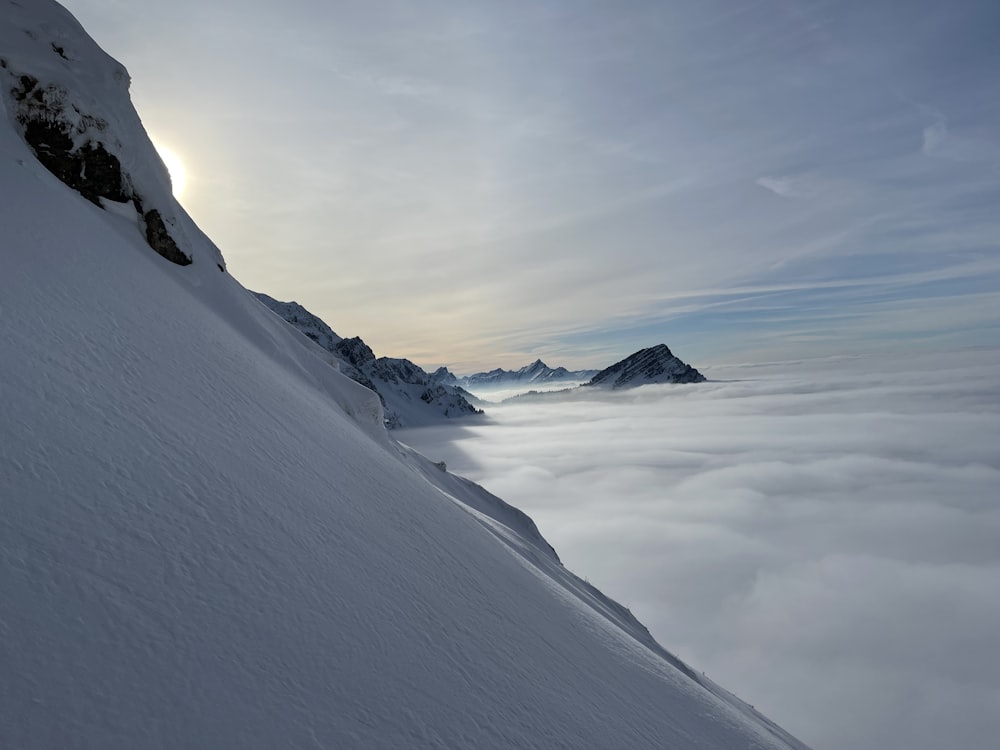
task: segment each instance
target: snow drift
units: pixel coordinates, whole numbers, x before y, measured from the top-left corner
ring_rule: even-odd
[[[221,256],[170,196],[168,179],[127,98],[127,75],[90,40],[70,15],[52,1],[1,2],[0,219],[4,268],[0,278],[0,714],[0,744],[6,747],[514,747],[803,748],[796,740],[662,650],[627,611],[566,571],[527,517],[471,483],[449,474],[389,439],[377,396],[330,368],[315,345],[269,312],[221,268]],[[119,161],[123,202],[86,194],[42,165],[28,143],[18,97],[24,75],[34,79],[31,90],[59,91],[49,115],[72,140],[66,158],[102,150]],[[145,214],[154,208],[189,264],[177,264],[151,246]]]

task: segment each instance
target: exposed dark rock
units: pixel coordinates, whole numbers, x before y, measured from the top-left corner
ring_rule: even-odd
[[[447,367],[443,366],[432,372],[429,379],[433,382],[448,385],[455,385],[460,381]]]
[[[661,344],[639,351],[601,371],[588,382],[585,386],[602,386],[614,389],[628,388],[651,383],[693,383],[702,382],[706,379],[701,373],[672,354],[666,345]]]
[[[68,106],[66,92],[55,86],[41,86],[35,77],[25,74],[17,77],[17,85],[10,90],[18,107],[16,117],[23,127],[23,137],[41,164],[65,184],[99,207],[103,198],[120,204],[132,201],[145,226],[145,238],[150,247],[167,260],[182,266],[191,264],[192,258],[182,251],[170,234],[158,209],[145,210],[140,196],[136,194],[116,155],[108,151],[104,144],[91,140],[76,148],[73,126],[63,117]],[[99,118],[82,113],[74,107],[79,134],[91,130],[98,133],[106,131],[107,123]],[[64,49],[53,46],[54,50],[64,56]]]
[[[124,188],[121,166],[117,157],[110,153],[100,144],[88,143],[77,150],[73,150],[73,142],[67,127],[56,123],[43,120],[32,120],[25,123],[24,137],[41,163],[63,182],[97,205],[102,197],[120,203],[130,199]]]
[[[181,251],[169,233],[158,210],[152,209],[143,215],[146,228],[146,239],[151,248],[167,260],[182,266],[188,265],[192,262],[190,257]]]
[[[16,102],[23,103],[16,117],[24,128],[24,138],[42,164],[63,182],[97,205],[102,197],[117,202],[126,202],[130,197],[126,191],[120,161],[100,143],[89,142],[75,149],[71,126],[57,117],[64,106],[60,91],[53,87],[42,87],[36,78],[25,74],[18,77],[19,85],[11,90]],[[100,130],[106,126],[95,118],[82,119]]]
[[[332,351],[355,367],[361,367],[367,362],[374,362],[376,358],[370,347],[359,337],[353,337],[351,338],[343,339],[335,344]]]

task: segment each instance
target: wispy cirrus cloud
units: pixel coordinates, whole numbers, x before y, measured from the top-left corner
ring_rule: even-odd
[[[795,188],[796,182],[795,178],[789,177],[765,177],[757,178],[756,184],[782,197],[790,197],[795,195]]]

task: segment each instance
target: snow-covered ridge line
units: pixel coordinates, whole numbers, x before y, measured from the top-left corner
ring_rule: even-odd
[[[296,302],[281,302],[263,293],[255,292],[256,297],[269,309],[333,356],[333,363],[352,379],[375,392],[383,404],[387,428],[420,426],[447,420],[478,415],[482,413],[473,403],[478,400],[458,386],[441,382],[408,359],[383,357],[376,357],[370,347],[359,337],[344,339],[339,336],[321,319]]]

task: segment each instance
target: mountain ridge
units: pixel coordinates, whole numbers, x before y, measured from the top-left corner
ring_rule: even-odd
[[[588,379],[599,371],[589,370],[571,371],[564,367],[551,368],[539,358],[517,370],[506,370],[498,368],[465,376],[455,376],[445,368],[445,377],[450,376],[452,382],[464,388],[474,388],[487,389],[529,384],[551,384],[563,382],[580,381]]]
[[[252,292],[266,307],[333,356],[331,363],[353,380],[375,392],[384,407],[386,425],[391,429],[405,427],[424,426],[446,420],[483,414],[472,402],[477,399],[457,386],[439,381],[410,360],[402,358],[377,357],[369,346],[359,337],[341,338],[321,319],[296,302],[281,302],[261,292]]]

